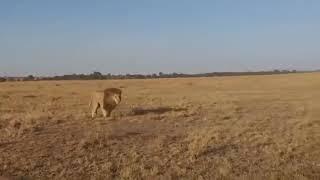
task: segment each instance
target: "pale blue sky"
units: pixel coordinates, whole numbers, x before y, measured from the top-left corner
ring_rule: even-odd
[[[75,73],[89,73],[93,71],[99,71],[103,73],[134,73],[175,72],[192,73],[222,71],[235,71],[283,69],[296,69],[301,70],[320,69],[320,1],[315,0],[148,0],[13,0],[0,0],[0,76],[19,75],[55,75]]]

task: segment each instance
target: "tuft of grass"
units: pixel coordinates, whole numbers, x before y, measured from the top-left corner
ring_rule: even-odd
[[[112,135],[112,130],[110,129],[104,131],[97,129],[99,130],[90,131],[86,132],[83,138],[80,140],[79,145],[80,148],[86,150],[98,148],[99,149],[103,148],[107,148],[108,142],[110,139]]]
[[[188,143],[189,142],[188,146],[188,150],[192,159],[196,159],[203,155],[209,151],[211,147],[215,145],[215,140],[216,142],[219,137],[219,135],[215,130],[215,129],[208,127],[209,128],[197,129],[188,134],[187,139]]]
[[[131,165],[127,166],[122,169],[121,168],[120,175],[120,179],[129,180],[138,180],[142,179],[141,168],[140,166],[136,165],[132,164],[134,165]]]

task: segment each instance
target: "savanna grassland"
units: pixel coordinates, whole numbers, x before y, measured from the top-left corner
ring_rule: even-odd
[[[320,179],[320,73],[307,73],[305,74],[202,78],[141,80],[76,81],[9,82],[0,84],[0,175],[5,175],[35,179],[189,179]],[[123,91],[123,100],[113,113],[111,118],[104,119],[100,110],[96,119],[91,119],[88,105],[91,92],[97,89],[103,89],[108,87],[120,87]]]

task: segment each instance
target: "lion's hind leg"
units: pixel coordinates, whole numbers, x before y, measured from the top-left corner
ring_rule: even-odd
[[[92,108],[91,115],[93,119],[95,116],[96,116],[98,108],[100,107],[100,104],[98,103],[94,103],[92,104]]]

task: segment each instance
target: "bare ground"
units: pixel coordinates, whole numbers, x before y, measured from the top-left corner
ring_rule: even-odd
[[[5,175],[35,179],[320,179],[320,74],[301,74],[262,76],[147,80],[89,81],[56,81],[44,82],[0,83],[0,175]],[[90,94],[93,90],[108,87],[122,87],[124,94],[123,101],[110,119],[105,119],[100,116],[92,121],[88,107]]]

